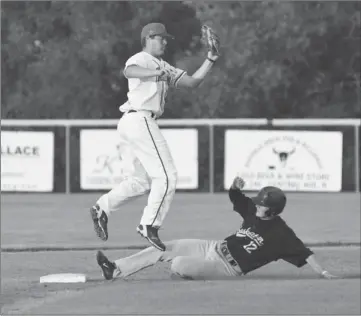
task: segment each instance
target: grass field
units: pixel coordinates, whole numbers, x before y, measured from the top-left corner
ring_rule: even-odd
[[[103,249],[113,259],[131,254],[137,250],[125,249],[129,247],[141,247],[145,245],[135,231],[145,202],[144,197],[132,202],[110,217],[110,236],[106,244],[96,239],[89,216],[88,209],[99,196],[92,194],[77,194],[68,196],[61,194],[3,194],[1,200],[1,242],[2,246],[1,267],[1,292],[2,314],[39,315],[185,315],[297,314],[302,315],[329,314],[360,315],[360,195],[350,194],[290,194],[288,207],[283,217],[296,232],[315,252],[324,266],[342,278],[335,280],[320,280],[308,266],[298,269],[284,262],[276,262],[236,280],[187,281],[170,278],[169,265],[164,264],[144,270],[126,280],[104,281],[95,260],[95,249]],[[191,194],[177,193],[171,210],[160,233],[163,240],[182,238],[222,239],[239,228],[240,217],[232,211],[226,194]],[[75,285],[46,285],[38,283],[41,275],[64,272],[85,273],[89,282]],[[357,246],[342,246],[342,244],[353,244]]]

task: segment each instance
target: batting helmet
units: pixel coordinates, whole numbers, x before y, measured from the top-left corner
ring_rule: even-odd
[[[270,186],[266,186],[268,187],[264,187],[258,192],[257,196],[252,198],[253,201],[255,205],[259,205],[264,206],[269,208],[269,215],[275,216],[280,214],[283,210],[286,204],[286,197],[283,191],[280,189],[276,187]]]

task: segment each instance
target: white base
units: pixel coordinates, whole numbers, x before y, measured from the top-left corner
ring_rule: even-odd
[[[86,282],[86,276],[85,274],[71,273],[63,273],[61,274],[52,274],[40,277],[40,283],[82,283]]]

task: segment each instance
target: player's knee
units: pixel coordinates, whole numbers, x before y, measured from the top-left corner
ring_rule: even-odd
[[[179,257],[175,257],[172,261],[171,268],[171,272],[181,277],[186,279],[190,279],[190,277],[191,276],[187,275],[187,269],[186,258],[182,256],[177,256]]]
[[[153,177],[152,181],[154,182],[155,180],[158,184],[158,186],[161,186],[165,188],[165,191],[166,189],[168,193],[176,190],[177,181],[178,177],[177,178],[177,173],[174,169],[174,171],[167,171],[163,173],[156,177]]]
[[[168,176],[168,186],[169,190],[175,191],[177,183],[178,177],[177,171],[175,169],[174,171],[169,173]]]

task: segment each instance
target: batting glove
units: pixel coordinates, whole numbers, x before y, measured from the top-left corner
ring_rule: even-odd
[[[236,176],[234,180],[233,179],[232,188],[241,190],[245,186],[245,182],[241,177],[237,176]]]

